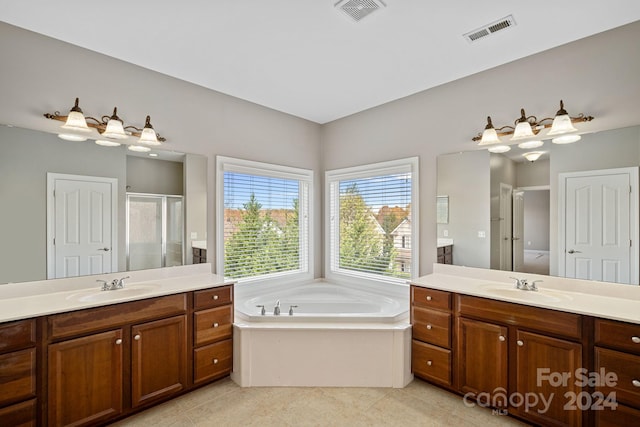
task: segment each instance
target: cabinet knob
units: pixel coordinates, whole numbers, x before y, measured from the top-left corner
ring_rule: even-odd
[[[433,364],[431,360],[428,360],[427,363],[428,366],[432,366],[432,364]]]
[[[219,327],[219,323],[215,322],[215,324],[214,322],[212,326],[213,328],[217,328]]]
[[[640,380],[635,379],[633,380],[632,381],[633,386],[638,387],[640,388]]]
[[[433,329],[432,328],[432,325],[429,324],[425,327],[429,330]]]
[[[139,339],[140,341],[141,336],[140,334],[136,334],[134,337],[134,340],[138,341]]]
[[[218,364],[219,362],[220,361],[216,358],[215,357],[212,361],[213,364]]]
[[[502,342],[506,341],[506,338],[502,335],[500,335],[498,339],[500,339],[498,340]]]
[[[118,338],[120,339],[116,339],[115,344],[117,345],[121,345],[122,343],[122,339]]]
[[[212,298],[214,300],[218,300],[219,298],[219,296],[217,295],[213,295]]]
[[[433,300],[432,299],[432,297],[430,296],[426,296],[426,300],[429,301]]]
[[[640,337],[636,336],[632,336],[631,339],[633,343],[640,344]]]
[[[524,346],[524,342],[522,340],[518,340],[517,343],[517,345],[521,347]]]

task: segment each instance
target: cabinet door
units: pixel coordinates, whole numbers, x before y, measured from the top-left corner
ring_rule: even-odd
[[[106,420],[122,412],[122,382],[123,378],[122,363],[123,350],[122,339],[122,330],[118,329],[85,337],[65,341],[48,346],[48,396],[49,402],[48,425],[57,426],[95,424]]]
[[[148,402],[173,394],[185,388],[187,384],[187,346],[186,315],[174,317],[132,326],[132,361],[131,378],[132,406],[136,407]]]
[[[506,398],[508,382],[508,331],[506,327],[490,323],[462,318],[457,318],[457,368],[458,388],[465,393],[472,393],[476,396],[480,393],[484,393],[479,397],[484,405],[502,408],[507,406]],[[490,396],[491,400],[487,403],[486,398]],[[503,397],[498,400],[497,396]]]
[[[542,425],[576,426],[581,424],[582,412],[577,408],[572,407],[577,401],[571,397],[579,396],[582,390],[576,377],[576,370],[582,367],[582,348],[580,344],[537,334],[518,330],[517,335],[516,370],[516,391],[525,400],[514,409],[524,417]]]

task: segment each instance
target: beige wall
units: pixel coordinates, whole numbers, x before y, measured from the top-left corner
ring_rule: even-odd
[[[127,192],[146,193],[169,195],[183,195],[184,188],[183,167],[183,162],[162,160],[132,156],[127,156],[127,172],[126,176],[127,188]]]
[[[561,97],[570,113],[586,112],[595,116],[600,129],[611,129],[635,125],[640,122],[640,54],[636,45],[640,35],[640,21],[632,24],[581,40],[397,100],[322,126],[89,51],[5,24],[0,22],[0,94],[0,123],[54,132],[58,124],[42,119],[42,113],[68,109],[77,95],[86,114],[105,114],[117,106],[124,121],[140,125],[148,113],[157,130],[168,139],[167,149],[206,155],[208,159],[208,242],[211,249],[215,238],[215,155],[222,155],[311,169],[316,172],[315,217],[319,219],[314,232],[316,276],[321,275],[322,255],[322,171],[412,156],[420,157],[420,275],[431,272],[435,256],[436,229],[435,225],[436,157],[440,154],[473,149],[471,138],[484,127],[486,116],[490,114],[496,124],[511,124],[521,108],[540,116],[553,115]],[[593,124],[583,124],[582,129],[589,130]],[[209,253],[209,259],[215,259],[215,253]]]

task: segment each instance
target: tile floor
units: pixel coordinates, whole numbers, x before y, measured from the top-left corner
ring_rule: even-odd
[[[166,426],[213,426],[217,427],[238,426],[346,426],[350,427],[367,426],[524,426],[524,424],[505,416],[495,415],[489,410],[478,407],[470,408],[464,405],[462,398],[417,379],[403,389],[379,388],[299,388],[295,387],[241,388],[227,378],[113,424],[118,427],[143,426],[161,427]]]

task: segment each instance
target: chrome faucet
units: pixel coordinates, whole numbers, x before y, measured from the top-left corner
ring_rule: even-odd
[[[515,282],[515,287],[518,289],[526,291],[538,291],[538,288],[535,283],[542,282],[542,280],[535,280],[530,284],[528,283],[528,279],[524,278],[520,279],[513,277],[509,277],[517,282]]]
[[[261,316],[265,316],[266,314],[265,306],[263,305],[256,305],[257,308],[261,308],[261,313],[260,311]]]
[[[126,276],[119,279],[115,278],[110,283],[104,280],[99,280],[101,279],[95,280],[98,282],[102,282],[101,290],[104,291],[121,289],[125,287],[124,280],[130,278],[130,276]]]
[[[292,309],[299,307],[296,305],[291,305],[289,309],[289,316],[293,316],[294,312],[294,310]]]
[[[273,314],[276,316],[279,316],[280,314],[280,300],[277,300],[275,305]]]

